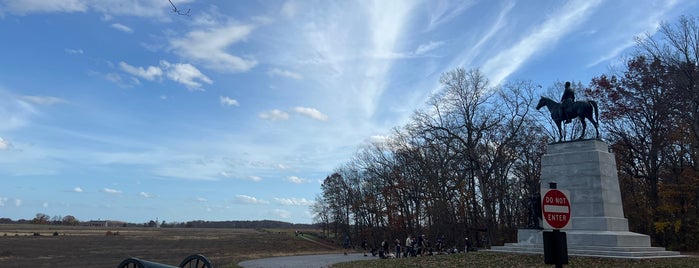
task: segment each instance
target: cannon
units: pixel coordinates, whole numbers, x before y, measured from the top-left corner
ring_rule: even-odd
[[[213,268],[213,266],[208,259],[204,256],[200,254],[195,254],[187,257],[177,266],[173,266],[169,265],[141,259],[131,257],[124,260],[116,267],[118,268],[178,268]]]

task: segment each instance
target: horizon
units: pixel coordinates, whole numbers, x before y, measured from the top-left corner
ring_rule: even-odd
[[[439,77],[454,68],[480,69],[492,87],[511,81],[531,80],[546,90],[563,81],[588,83],[593,77],[614,72],[634,51],[635,39],[655,34],[661,22],[673,23],[682,15],[698,15],[699,3],[692,1],[573,1],[529,4],[516,1],[244,1],[171,1],[186,16],[174,12],[169,0],[111,1],[77,0],[31,1],[0,0],[0,34],[5,37],[0,55],[4,62],[0,72],[0,181],[0,214],[11,219],[32,219],[39,212],[53,217],[71,215],[79,219],[119,219],[128,222],[147,222],[156,218],[165,222],[270,220],[312,225],[311,207],[324,179],[350,160],[360,147],[386,139],[394,128],[404,126],[439,88]]]

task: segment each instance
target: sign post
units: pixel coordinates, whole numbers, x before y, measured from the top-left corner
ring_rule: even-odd
[[[555,264],[557,268],[564,264],[568,264],[567,241],[565,232],[561,232],[560,229],[569,228],[571,212],[568,191],[556,189],[556,183],[550,183],[550,189],[544,189],[542,192],[542,217],[544,221],[544,229],[553,229],[552,233],[547,231],[543,232],[545,264]]]

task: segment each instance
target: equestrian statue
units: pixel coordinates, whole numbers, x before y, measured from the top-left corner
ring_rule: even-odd
[[[566,124],[570,123],[572,119],[579,118],[582,125],[582,131],[580,137],[577,139],[583,139],[586,129],[586,124],[585,119],[591,122],[595,128],[596,132],[596,138],[599,139],[598,120],[598,106],[596,102],[591,100],[581,101],[575,101],[574,91],[571,87],[570,82],[566,82],[564,92],[560,103],[546,97],[542,96],[536,107],[537,111],[544,106],[548,108],[552,119],[555,123],[557,127],[559,136],[559,142],[563,140],[561,124],[564,120]]]

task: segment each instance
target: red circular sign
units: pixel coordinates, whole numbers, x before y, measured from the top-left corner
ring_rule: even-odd
[[[567,225],[570,220],[570,203],[568,197],[562,192],[558,190],[554,189],[549,189],[545,194],[542,199],[542,215],[545,222],[550,226],[555,229],[559,229],[563,228]]]

